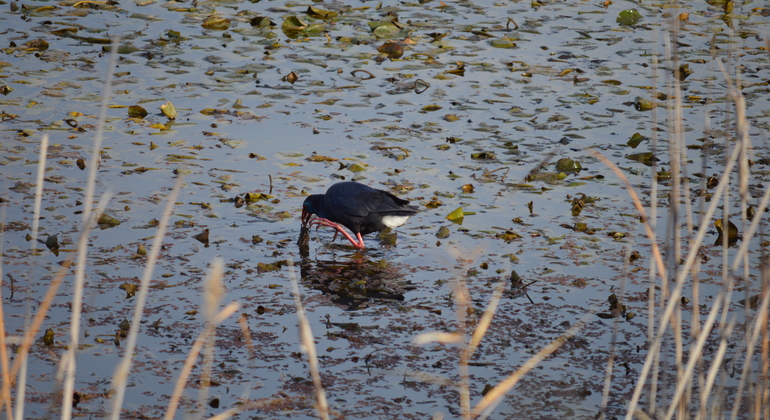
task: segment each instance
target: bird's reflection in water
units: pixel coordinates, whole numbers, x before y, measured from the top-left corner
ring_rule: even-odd
[[[374,261],[361,257],[361,253],[347,261],[336,261],[306,260],[302,263],[301,270],[302,283],[330,295],[333,302],[345,306],[350,310],[361,309],[377,303],[400,301],[404,300],[404,293],[415,288],[412,284],[405,279],[401,272],[401,268],[384,260]]]

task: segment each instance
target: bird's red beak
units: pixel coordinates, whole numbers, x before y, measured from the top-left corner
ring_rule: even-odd
[[[313,215],[312,213],[307,212],[304,210],[303,209],[301,218],[302,220],[302,224],[303,226],[307,226]]]

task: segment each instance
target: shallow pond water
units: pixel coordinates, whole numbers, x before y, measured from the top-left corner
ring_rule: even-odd
[[[465,278],[473,299],[472,324],[499,282],[509,282],[514,269],[528,288],[511,283],[471,367],[472,401],[592,311],[608,314],[611,294],[623,295],[630,317],[620,322],[607,415],[622,416],[646,355],[650,243],[622,181],[586,148],[595,148],[619,167],[647,204],[657,203],[660,244],[667,244],[670,183],[663,179],[651,198],[649,153],[656,153],[658,172],[669,169],[667,120],[673,111],[654,89],[666,92],[676,65],[664,59],[667,47],[694,72],[682,82],[684,108],[681,117],[692,195],[705,177],[721,175],[734,112],[717,60],[722,60],[732,78],[738,68],[754,147],[750,195],[760,197],[767,182],[768,51],[760,36],[770,30],[767,5],[737,2],[729,15],[721,2],[683,2],[678,6],[624,2],[342,2],[299,4],[286,1],[236,2],[2,2],[0,43],[6,47],[0,61],[0,166],[4,216],[2,289],[6,332],[20,335],[59,267],[75,251],[87,173],[77,162],[90,156],[109,59],[109,37],[121,35],[95,197],[112,194],[107,210],[121,225],[92,232],[87,262],[81,345],[75,389],[82,396],[74,410],[81,415],[100,415],[111,408],[111,379],[126,340],[114,340],[122,320],[131,318],[135,302],[120,286],[138,283],[147,261],[136,249],[151,243],[166,197],[179,176],[184,182],[153,279],[124,408],[125,418],[162,416],[187,353],[204,324],[199,313],[204,278],[215,257],[225,261],[224,302],[240,301],[241,311],[217,328],[212,386],[207,407],[194,406],[202,368],[196,365],[179,415],[212,415],[245,402],[262,404],[238,416],[260,418],[314,418],[312,384],[300,348],[287,259],[295,264],[320,356],[320,370],[332,411],[348,418],[425,418],[437,412],[457,418],[460,408],[456,389],[458,353],[454,345],[412,345],[418,333],[457,330],[451,282]],[[495,411],[494,418],[593,418],[600,409],[613,321],[593,314],[580,333],[530,372]],[[370,234],[367,251],[355,251],[324,229],[312,230],[308,256],[297,248],[302,200],[340,180],[357,180],[398,194],[424,210],[397,230],[396,245],[383,244]],[[69,336],[72,285],[70,275],[62,286],[42,327],[55,333],[53,346],[37,340],[31,351],[25,416],[41,417],[58,404],[55,376]],[[29,250],[40,134],[50,135],[39,238],[58,235],[58,254],[40,244]],[[703,314],[721,286],[720,247],[705,247],[699,297]],[[584,170],[559,176],[554,164],[563,157],[578,160]],[[642,20],[624,25],[617,23],[622,10],[637,9]],[[240,208],[234,198],[250,191],[268,195]],[[281,29],[292,15],[311,25],[299,32]],[[759,281],[740,282],[740,298],[758,293]],[[306,13],[309,6],[340,14],[325,19]],[[172,121],[159,108],[169,100],[179,113]],[[460,224],[445,218],[460,206],[466,214]],[[246,314],[253,352],[237,319]],[[145,117],[129,117],[129,105],[146,108]],[[674,44],[664,41],[674,24],[681,25]],[[693,305],[683,305],[683,324],[688,327]],[[628,144],[636,132],[646,137],[635,149]],[[206,229],[210,232],[207,245],[193,238]],[[758,279],[760,260],[751,262],[751,277]],[[658,103],[656,110],[641,110],[644,99]],[[450,228],[448,239],[435,236],[442,225]],[[626,263],[630,251],[639,251],[640,259]],[[727,209],[739,221],[740,204]],[[440,374],[450,383],[425,379]],[[744,307],[736,302],[730,307],[739,315]],[[759,256],[762,236],[751,249]],[[712,355],[720,337],[710,337]],[[712,228],[706,243],[717,239]]]

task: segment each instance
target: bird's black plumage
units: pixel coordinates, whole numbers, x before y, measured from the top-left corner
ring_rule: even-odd
[[[318,194],[307,197],[303,204],[303,224],[311,224],[311,215],[316,214],[318,218],[312,220],[312,223],[322,225],[334,227],[339,231],[347,236],[356,247],[363,248],[363,240],[360,235],[381,231],[386,227],[395,227],[401,225],[411,216],[419,211],[417,206],[409,205],[409,201],[399,198],[389,192],[372,188],[357,182],[341,182],[331,186],[325,194]],[[341,228],[333,226],[335,224],[345,226],[359,238],[360,244],[347,235]]]

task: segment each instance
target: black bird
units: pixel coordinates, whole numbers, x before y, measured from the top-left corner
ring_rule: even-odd
[[[409,201],[397,197],[389,192],[376,189],[357,182],[341,182],[331,186],[325,194],[317,194],[307,197],[303,203],[302,218],[303,226],[318,225],[332,227],[342,234],[358,249],[365,249],[362,235],[374,232],[380,232],[386,227],[394,228],[405,223],[407,219],[419,211],[417,206],[408,205]],[[347,227],[356,237],[355,239],[343,229],[341,225]],[[312,218],[313,213],[319,217]]]

